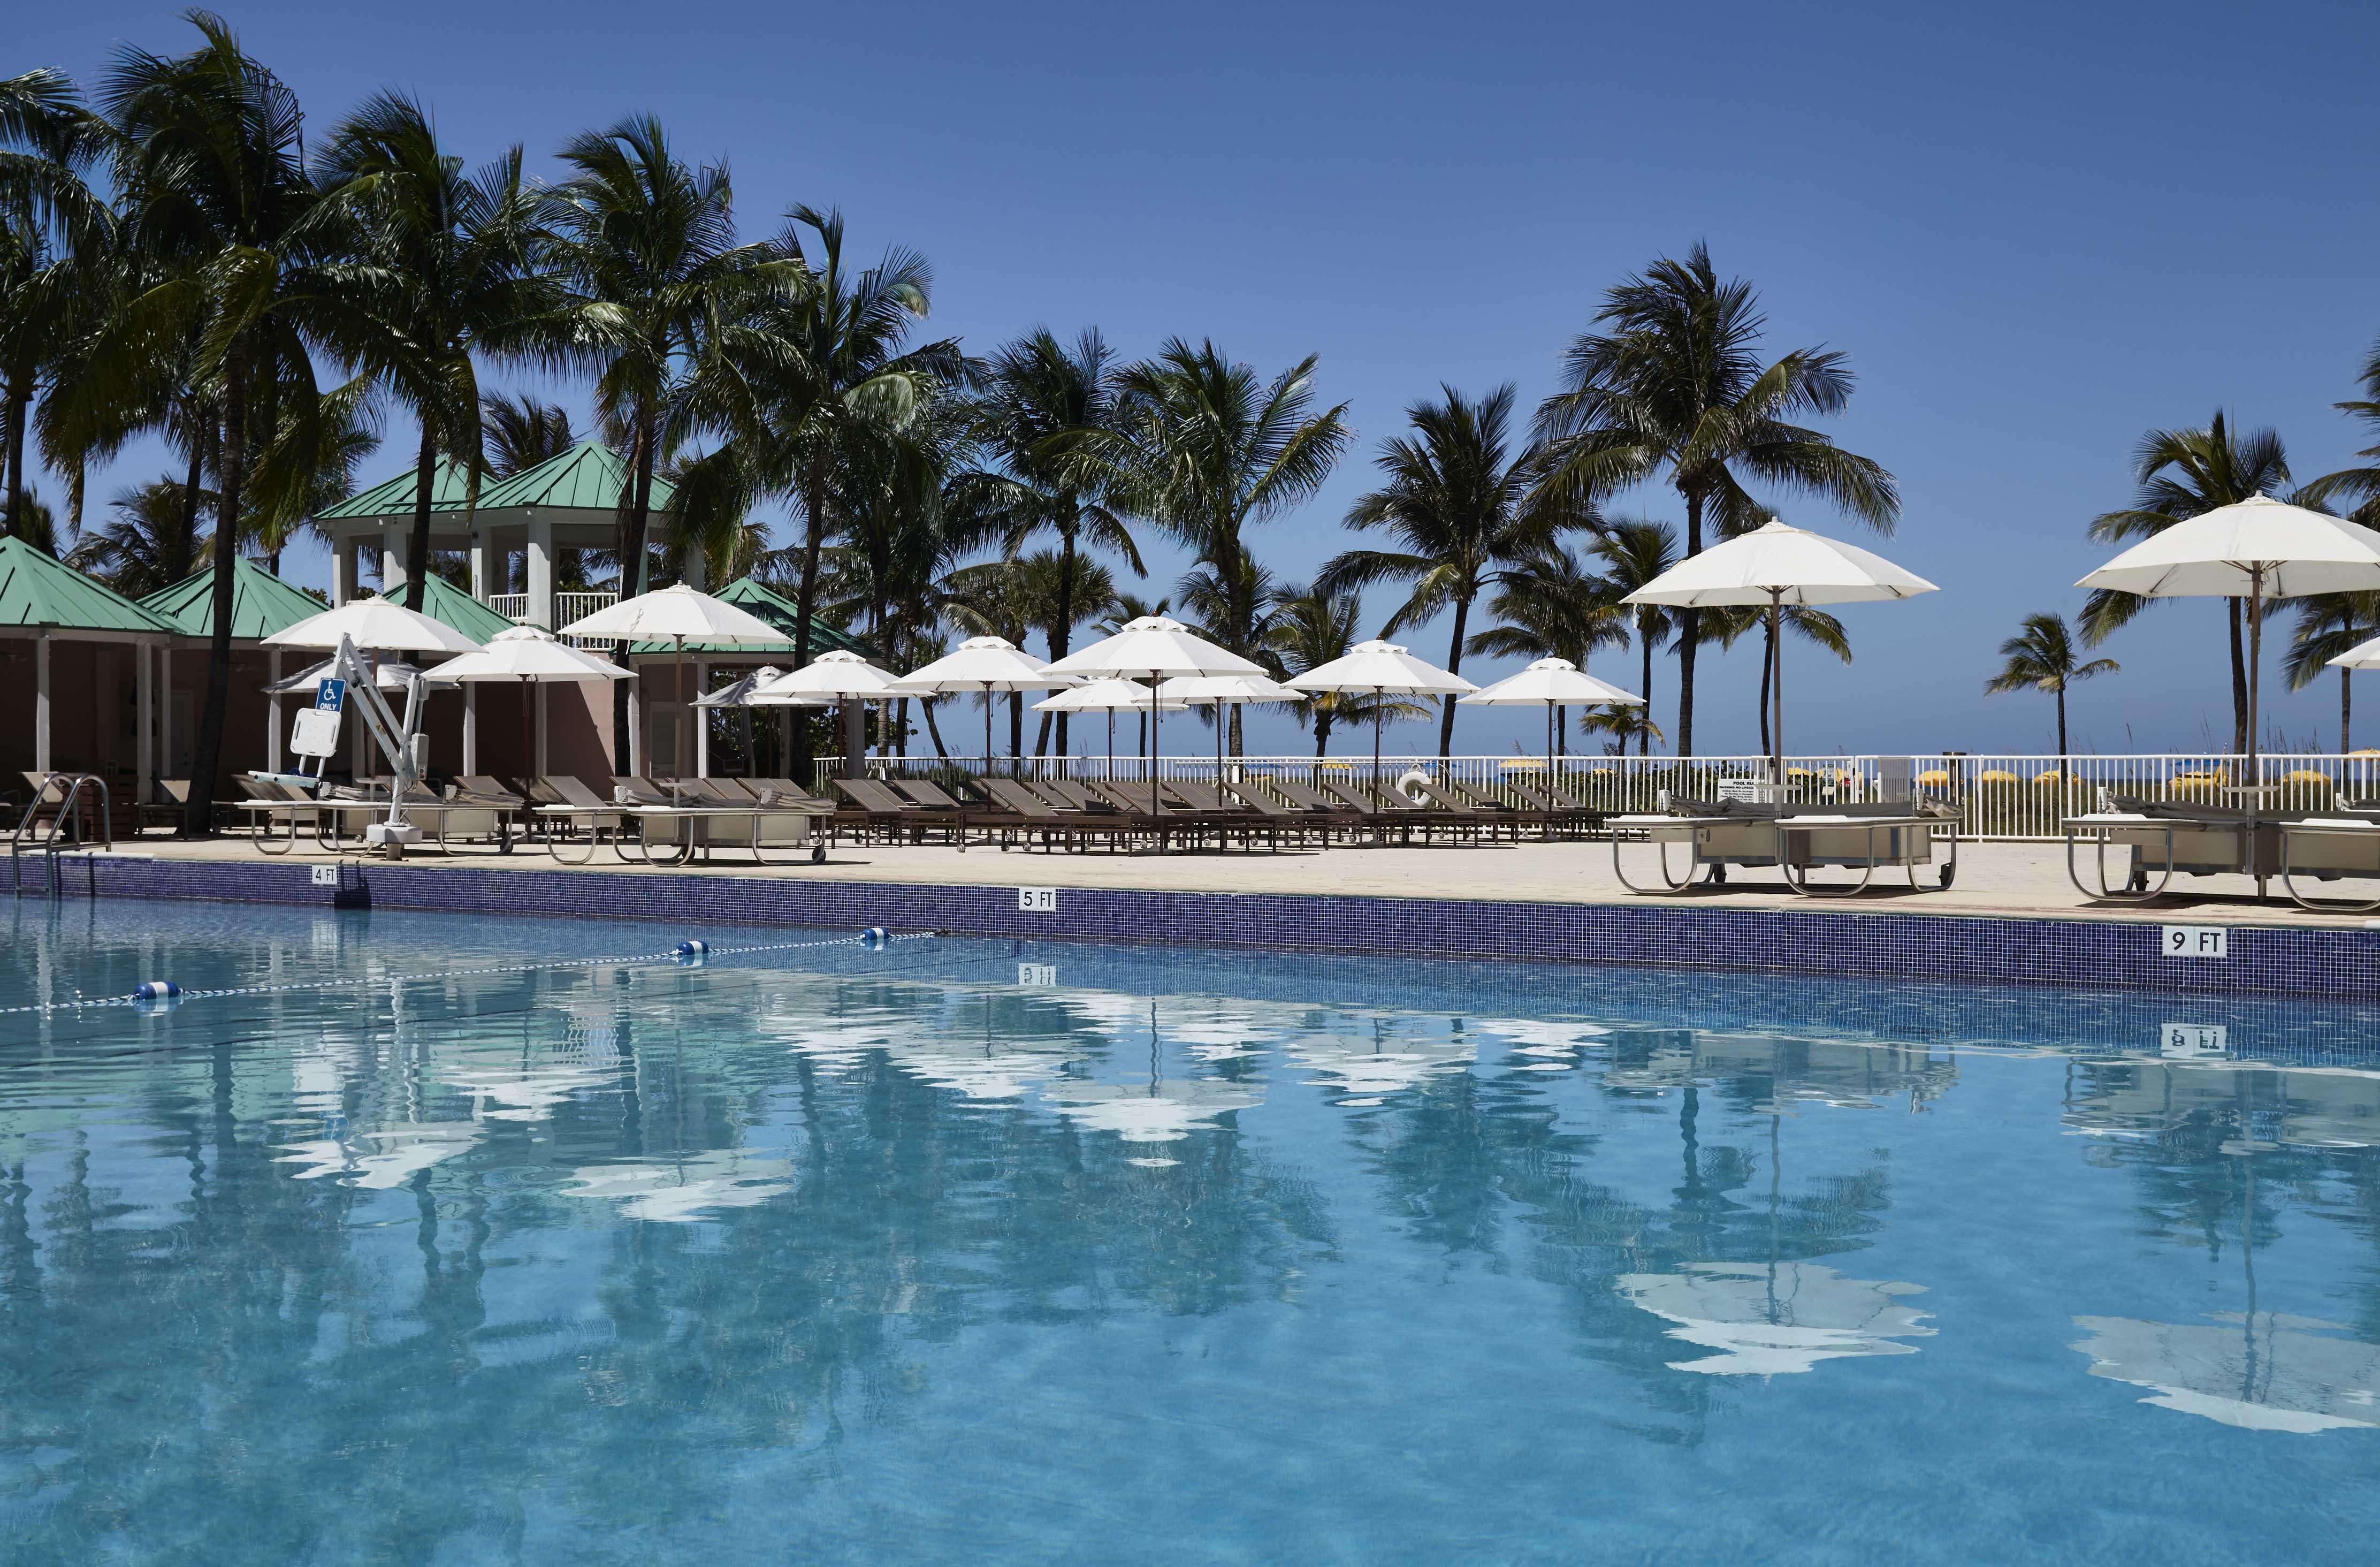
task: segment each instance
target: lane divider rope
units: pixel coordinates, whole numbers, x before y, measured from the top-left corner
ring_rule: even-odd
[[[890,933],[872,927],[859,935],[817,941],[722,946],[690,941],[664,953],[439,969],[426,972],[214,989],[172,989],[170,994],[145,996],[138,993],[0,1007],[0,1016],[90,1011],[112,1008],[143,1009],[163,1001],[176,1006],[196,1000],[365,989],[467,978],[590,968],[667,965],[678,968],[704,966],[710,958],[847,946],[877,950],[892,942],[931,938],[932,932]],[[142,989],[163,988],[170,982],[150,981]]]

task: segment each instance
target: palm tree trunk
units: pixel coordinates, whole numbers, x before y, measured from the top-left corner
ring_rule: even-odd
[[[649,402],[638,406],[632,439],[632,492],[630,510],[617,529],[619,598],[625,600],[641,591],[655,454],[656,417]],[[632,753],[627,681],[611,681],[613,692],[614,770],[625,771]],[[628,642],[614,642],[612,654],[615,662],[626,668]]]
[[[905,759],[907,755],[909,698],[905,697],[898,699],[894,708],[894,754]]]
[[[428,416],[424,413],[416,469],[417,483],[404,608],[419,613],[421,608],[426,579],[430,570],[430,548],[432,492],[436,454],[435,432]]]
[[[2066,692],[2061,685],[2054,693],[2056,700],[2058,766],[2061,774],[2065,771],[2065,759],[2068,754],[2068,734],[2066,702]]]
[[[1012,760],[1021,759],[1022,752],[1023,713],[1022,693],[1012,691],[1009,695],[1009,723]]]
[[[166,541],[166,576],[169,583],[178,583],[188,575],[195,550],[195,539],[207,442],[194,431],[182,504],[178,532]]]
[[[1775,644],[1777,630],[1775,625],[1764,616],[1764,654],[1759,690],[1758,711],[1760,749],[1765,757],[1772,750],[1770,722],[1772,681],[1776,659]]]
[[[811,623],[815,612],[820,558],[824,541],[828,482],[827,460],[822,453],[813,453],[806,471],[804,494],[805,537],[801,568],[797,589],[795,669],[805,668],[811,659]],[[808,725],[800,724],[801,771],[797,776],[808,779],[810,762]]]
[[[0,407],[0,434],[5,436],[5,452],[0,452],[0,466],[6,468],[6,533],[11,537],[22,537],[25,478],[25,440],[30,388],[22,378],[11,376],[5,391],[5,406]]]
[[[1075,620],[1074,598],[1077,563],[1076,534],[1080,505],[1070,494],[1067,503],[1067,526],[1062,533],[1061,565],[1057,601],[1057,624],[1051,628],[1049,638],[1052,662],[1066,657],[1071,648],[1071,632]],[[1068,716],[1063,711],[1054,713],[1055,723],[1056,751],[1062,756],[1068,753]],[[1043,738],[1046,742],[1051,728],[1046,721],[1043,726]],[[1037,752],[1046,755],[1046,746],[1037,746]]]
[[[1332,714],[1327,710],[1317,707],[1315,711],[1316,757],[1318,761],[1326,756],[1328,739],[1332,723]]]
[[[2340,673],[2341,722],[2340,750],[2343,755],[2351,751],[2351,670],[2342,665]]]
[[[1467,595],[1456,600],[1447,669],[1450,673],[1458,674],[1471,600]],[[1443,698],[1439,752],[1442,762],[1451,756],[1451,740],[1455,719],[1456,697],[1450,692]]]
[[[1640,621],[1639,638],[1642,649],[1642,664],[1641,684],[1645,705],[1639,735],[1639,759],[1649,756],[1650,717],[1653,689],[1654,650],[1649,629]],[[1624,754],[1624,734],[1621,738],[1621,750]]]
[[[218,780],[230,674],[230,652],[238,517],[245,475],[250,341],[245,333],[232,344],[225,364],[223,397],[223,454],[212,578],[212,625],[206,689],[197,731],[194,761],[183,826],[185,837],[204,837],[212,832],[212,808]]]
[[[949,755],[940,733],[936,718],[936,705],[934,699],[929,698],[922,700],[921,708],[928,731],[935,748],[937,759],[946,760]]]
[[[2242,618],[2240,600],[2228,598],[2226,601],[2229,636],[2232,693],[2235,717],[2233,746],[2233,753],[2244,755],[2248,742],[2248,689],[2247,670],[2242,634]]]
[[[1694,755],[1693,728],[1696,660],[1699,637],[1700,611],[1689,608],[1681,611],[1678,641],[1681,676],[1678,730],[1674,751],[1681,759]],[[1698,490],[1686,492],[1688,557],[1699,553],[1703,547],[1704,496]]]

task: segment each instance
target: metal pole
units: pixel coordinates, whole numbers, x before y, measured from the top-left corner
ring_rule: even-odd
[[[1783,759],[1781,671],[1782,662],[1781,606],[1781,589],[1772,589],[1769,619],[1772,698],[1772,732],[1774,743],[1774,779],[1781,794],[1785,784]]]

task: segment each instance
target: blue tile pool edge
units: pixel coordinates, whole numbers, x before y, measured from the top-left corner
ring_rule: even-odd
[[[953,885],[628,872],[506,870],[339,862],[334,885],[312,881],[329,864],[103,858],[62,868],[66,894],[549,917],[941,931],[974,936],[1224,945],[1271,950],[1620,965],[1756,973],[1961,982],[2074,985],[2157,991],[2370,998],[2380,991],[2380,930],[2232,925],[2222,959],[2165,956],[2158,923],[1906,914],[1119,889],[1057,888],[1053,909],[1024,909],[1017,886]]]

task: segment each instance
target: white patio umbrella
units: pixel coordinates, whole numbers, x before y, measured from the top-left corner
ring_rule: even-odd
[[[1557,711],[1572,705],[1643,705],[1645,698],[1618,688],[1580,671],[1572,662],[1556,657],[1536,661],[1516,674],[1459,698],[1458,705],[1544,705],[1548,721],[1547,768],[1552,767]]]
[[[357,600],[310,617],[260,639],[262,645],[336,650],[344,638],[358,650],[379,652],[464,653],[476,650],[480,645],[445,624],[378,597]]]
[[[1356,644],[1347,654],[1298,674],[1286,684],[1300,692],[1370,692],[1376,698],[1388,695],[1460,695],[1479,689],[1474,683],[1413,656],[1401,645],[1377,639]],[[1374,785],[1379,787],[1382,707],[1376,699],[1375,726]]]
[[[759,704],[756,694],[761,687],[781,677],[783,672],[772,666],[764,666],[747,673],[716,690],[698,696],[692,704],[698,708],[720,709],[743,709]]]
[[[1107,715],[1109,775],[1112,777],[1114,754],[1114,713],[1121,710],[1150,711],[1151,688],[1136,682],[1116,678],[1103,678],[1061,691],[1031,705],[1036,711],[1105,711]],[[1187,703],[1163,701],[1160,697],[1156,704],[1166,711],[1186,711]]]
[[[541,713],[533,713],[531,686],[541,683],[632,678],[632,672],[564,642],[542,627],[524,624],[496,634],[484,648],[448,662],[431,678],[472,684],[517,681],[521,693],[525,731],[535,735],[530,765],[540,777],[546,771],[546,728]]]
[[[1140,675],[1152,683],[1173,676],[1245,674],[1263,676],[1263,666],[1194,634],[1184,624],[1162,615],[1135,617],[1116,633],[1050,665],[1053,671],[1084,677]],[[1159,814],[1158,715],[1162,710],[1154,684],[1148,694],[1150,719],[1149,777],[1152,816]]]
[[[385,694],[403,694],[412,676],[419,673],[432,689],[452,685],[443,667],[426,673],[411,663],[393,660],[378,662],[373,670],[373,685]],[[293,695],[316,696],[323,680],[334,678],[334,661],[324,661],[283,679],[267,685],[264,689],[268,695]]]
[[[1216,708],[1218,784],[1221,783],[1223,768],[1224,708],[1249,703],[1295,702],[1303,699],[1304,694],[1275,682],[1264,674],[1240,674],[1181,676],[1162,682],[1157,688],[1160,699],[1178,699],[1190,706],[1212,706]]]
[[[560,628],[560,635],[618,640],[669,640],[674,645],[674,690],[685,690],[684,654],[686,642],[784,643],[786,633],[735,606],[681,583],[617,601]],[[692,704],[688,701],[688,720],[676,737],[678,776],[686,771],[686,744],[693,722]],[[677,780],[673,779],[674,800]]]
[[[823,654],[803,668],[779,676],[754,693],[755,703],[765,705],[779,702],[822,706],[851,701],[886,701],[902,695],[900,679],[870,663],[856,652],[839,649]]]
[[[985,761],[988,769],[992,756],[992,693],[1062,688],[1078,684],[1077,678],[1036,661],[1003,638],[980,636],[964,641],[956,650],[901,678],[889,689],[889,695],[935,695],[978,690],[985,696]]]
[[[2380,534],[2348,521],[2260,495],[2185,519],[2136,544],[2081,580],[2078,586],[2118,590],[2148,597],[2193,596],[2244,598],[2249,601],[2249,714],[2247,760],[2251,785],[2256,777],[2261,613],[2265,600],[2380,589]]]
[[[1695,608],[1756,605],[1768,610],[1774,781],[1783,785],[1781,613],[1785,604],[1808,605],[1898,600],[1937,590],[1937,586],[1871,553],[1772,519],[1768,523],[1687,559],[1623,600],[1625,603]]]

